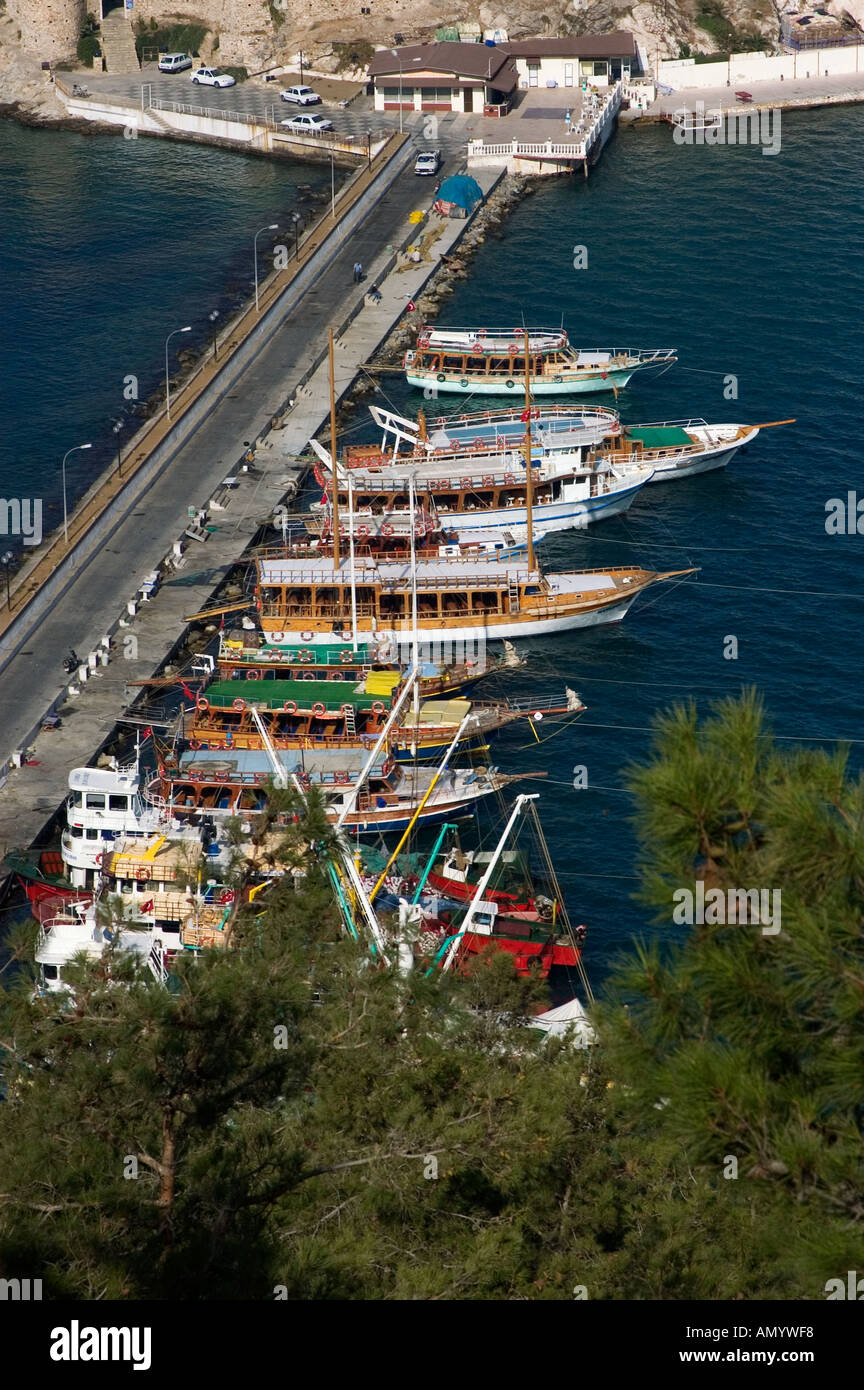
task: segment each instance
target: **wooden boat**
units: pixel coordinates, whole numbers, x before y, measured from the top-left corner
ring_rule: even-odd
[[[564,330],[528,329],[528,357],[526,362],[524,341],[526,329],[435,329],[424,326],[419,333],[415,349],[406,352],[403,362],[407,383],[415,388],[469,395],[524,395],[523,378],[528,370],[531,396],[579,394],[625,388],[636,371],[672,365],[678,358],[675,349],[637,349],[581,350],[572,347]]]
[[[381,733],[398,694],[401,678],[398,674],[376,673],[355,685],[339,681],[269,681],[263,684],[244,681],[215,682],[201,694],[182,718],[182,735],[192,749],[260,749],[266,746],[258,723],[260,719],[274,750],[351,747],[371,749]],[[472,716],[463,741],[466,747],[485,746],[485,741],[504,727],[519,720],[581,713],[585,708],[573,691],[562,700],[537,700],[516,704],[506,701],[476,701],[459,698],[419,701],[417,710],[407,709],[388,735],[388,747],[397,761],[429,760],[443,755],[466,716]]]
[[[257,558],[255,599],[261,628],[270,646],[293,645],[300,639],[308,649],[331,644],[336,633],[346,645],[352,641],[352,590],[357,629],[361,642],[376,641],[381,658],[393,659],[413,642],[412,585],[417,584],[417,631],[421,643],[468,643],[528,637],[621,621],[639,593],[663,581],[693,573],[692,569],[660,573],[633,566],[547,574],[536,568],[462,560],[379,563],[373,558],[341,559],[338,567],[324,568],[321,561],[278,556]]]
[[[301,788],[317,785],[328,803],[328,817],[334,824],[342,817],[343,829],[359,834],[404,830],[411,824],[426,825],[470,816],[482,801],[518,779],[485,766],[449,770],[438,780],[435,767],[405,766],[388,757],[377,760],[356,797],[353,789],[368,758],[365,750],[346,748],[305,751],[275,751],[278,761]],[[152,804],[176,819],[197,821],[203,813],[218,820],[264,809],[274,768],[266,751],[202,749],[183,753],[174,769],[161,765],[148,790]],[[416,811],[427,797],[418,817]]]

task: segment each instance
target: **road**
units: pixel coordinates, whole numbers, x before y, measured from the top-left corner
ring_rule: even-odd
[[[188,504],[203,505],[244,452],[244,441],[256,437],[292,391],[312,342],[324,339],[329,324],[344,315],[346,300],[363,292],[353,285],[352,268],[355,259],[368,266],[404,225],[409,214],[431,197],[430,181],[417,179],[409,172],[399,176],[321,276],[304,295],[240,379],[148,491],[145,504],[118,526],[108,543],[78,575],[60,603],[47,614],[22,651],[8,660],[0,680],[0,767],[21,743],[64,685],[62,660],[70,645],[82,654],[95,649],[108,623],[169,549],[182,528]]]

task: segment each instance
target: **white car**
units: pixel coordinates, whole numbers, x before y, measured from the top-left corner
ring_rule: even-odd
[[[421,152],[418,156],[414,168],[415,175],[433,175],[437,173],[440,167],[441,161],[441,155],[439,150]]]
[[[298,116],[280,121],[280,125],[296,133],[315,134],[333,130],[333,123],[329,120],[320,116],[310,115],[298,115]]]
[[[235,85],[235,77],[221,71],[217,68],[200,67],[192,76],[192,83],[220,88],[227,88]]]
[[[292,102],[303,106],[321,103],[321,97],[309,87],[304,85],[296,85],[280,91],[280,99],[285,102]]]
[[[163,73],[170,73],[177,72],[192,68],[193,64],[192,58],[188,55],[184,53],[162,54],[158,62],[158,70]]]

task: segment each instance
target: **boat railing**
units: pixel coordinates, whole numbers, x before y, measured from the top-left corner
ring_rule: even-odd
[[[470,416],[464,414],[428,418],[426,427],[435,429],[468,426],[478,422],[490,424],[504,423],[521,424],[521,413],[512,409],[500,408],[496,410],[472,412]],[[532,411],[532,423],[549,417],[560,418],[587,417],[600,422],[608,420],[619,422],[619,413],[608,407],[593,406],[545,405],[541,407],[533,406]]]

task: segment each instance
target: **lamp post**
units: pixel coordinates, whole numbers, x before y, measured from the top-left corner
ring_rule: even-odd
[[[295,240],[295,259],[299,260],[299,224],[302,220],[300,215],[298,212],[294,212],[291,218],[294,230]]]
[[[213,353],[214,361],[218,360],[217,340],[218,334],[218,330],[216,326],[217,321],[220,316],[219,309],[214,309],[209,315],[209,321],[213,326]]]
[[[300,85],[303,85],[303,81],[304,73],[303,69],[304,63],[304,55],[302,49],[300,49],[298,57],[299,57],[300,77]]]
[[[66,461],[72,453],[81,450],[88,450],[93,447],[91,443],[86,443],[78,446],[74,446],[64,455],[62,465],[62,480],[63,500],[64,522],[64,542],[68,547],[68,519],[66,485]]]
[[[403,134],[403,71],[401,55],[396,48],[391,51],[396,58],[399,64],[399,133]]]
[[[122,418],[113,423],[112,432],[118,439],[118,447],[117,470],[118,477],[120,477],[122,470],[122,441],[119,437],[124,427],[124,422]]]
[[[167,419],[170,423],[171,418],[170,409],[170,385],[168,355],[168,345],[172,337],[178,334],[187,333],[191,331],[191,326],[186,326],[180,329],[172,331],[166,339],[165,346],[166,399],[166,409]]]
[[[371,173],[372,158],[371,153],[372,131],[368,130],[366,135],[367,147],[367,155],[368,167]]]
[[[335,158],[334,153],[331,149],[330,153],[331,171],[331,217],[335,223]]]
[[[266,231],[278,231],[278,224],[271,224],[257,231],[254,237],[254,267],[255,299],[256,313],[259,313],[259,293],[258,270],[257,243],[258,237]]]
[[[0,564],[2,564],[5,573],[7,600],[7,608],[11,608],[10,579],[10,571],[15,559],[13,551],[7,551],[0,558]]]

